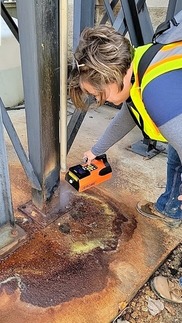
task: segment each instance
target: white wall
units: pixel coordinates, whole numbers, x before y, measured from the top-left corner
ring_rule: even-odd
[[[20,56],[20,49],[19,44],[6,24],[0,16],[1,30],[1,34],[0,57],[0,95],[5,105],[11,107],[16,105],[22,102],[24,97],[23,92],[22,76]],[[17,23],[16,19],[13,20]]]

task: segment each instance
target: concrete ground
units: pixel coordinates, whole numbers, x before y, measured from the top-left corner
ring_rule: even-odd
[[[141,132],[136,128],[121,141],[115,145],[106,153],[114,174],[110,180],[101,184],[82,193],[78,193],[66,183],[62,182],[53,199],[52,214],[54,221],[45,222],[45,216],[41,214],[39,218],[34,218],[35,211],[31,203],[31,189],[9,140],[6,135],[14,210],[18,225],[23,228],[27,234],[25,241],[18,249],[0,262],[0,323],[68,323],[108,323],[112,321],[120,309],[124,308],[149,278],[163,262],[169,254],[179,243],[182,237],[181,228],[171,229],[159,221],[143,218],[134,208],[138,200],[143,199],[155,201],[164,189],[166,176],[166,155],[161,153],[151,159],[147,159],[127,149],[135,142],[142,140]],[[118,110],[109,106],[89,110],[68,155],[67,163],[69,167],[82,161],[83,152],[87,150],[93,145]],[[23,144],[26,148],[26,130],[23,110],[10,112],[11,117]],[[23,205],[25,213],[21,212],[18,208]],[[64,212],[61,210],[64,204]]]

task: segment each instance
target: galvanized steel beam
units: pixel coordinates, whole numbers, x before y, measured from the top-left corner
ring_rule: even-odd
[[[74,31],[73,36],[73,50],[75,50],[78,44],[81,31],[86,27],[91,27],[94,25],[95,11],[95,0],[86,0],[88,1],[82,0],[74,0],[74,12],[73,31]]]
[[[6,224],[10,222],[13,226],[14,222],[14,217],[12,203],[11,195],[10,182],[8,167],[8,163],[5,144],[4,138],[3,127],[2,117],[1,108],[0,110],[0,227],[5,224]]]
[[[182,10],[182,1],[180,0],[169,0],[169,2],[167,10],[166,21],[169,20],[177,13],[181,10]]]
[[[153,33],[153,30],[149,15],[148,14],[147,8],[145,4],[145,1],[143,1],[143,11],[142,20],[139,18],[142,12],[140,7],[140,13],[139,12],[135,0],[127,1],[129,0],[121,0],[121,5],[123,9],[124,15],[126,22],[127,28],[130,36],[131,42],[135,47],[142,45],[151,41]],[[141,0],[140,2],[140,6],[141,6]]]
[[[58,0],[53,1],[47,0],[17,0],[17,13],[18,19],[23,79],[26,117],[27,125],[29,154],[29,158],[35,173],[42,187],[42,191],[32,189],[32,198],[33,202],[38,208],[42,209],[46,200],[50,198],[55,186],[59,180],[59,170],[60,166],[59,151],[59,45]]]
[[[37,177],[34,172],[33,168],[28,158],[22,145],[14,127],[12,123],[8,113],[0,97],[0,107],[2,115],[3,123],[9,136],[15,150],[25,172],[30,183],[32,187],[40,191],[41,191],[41,187]]]
[[[68,124],[67,129],[68,129],[67,134],[68,132],[67,151],[69,152],[70,149],[76,135],[83,121],[86,114],[86,112],[81,112],[78,110],[76,108]]]
[[[100,24],[105,24],[109,20],[113,27],[122,34],[124,35],[129,32],[132,43],[136,46],[140,43],[146,43],[151,41],[153,30],[152,24],[150,18],[146,4],[146,0],[137,0],[139,1],[131,0],[132,1],[112,0],[110,3],[110,0],[104,0],[104,4],[106,11],[103,17],[100,22]],[[120,2],[120,8],[118,12],[114,13],[114,11],[116,12],[116,5],[119,5]]]
[[[95,0],[87,0],[89,1],[81,0],[76,0],[74,1],[73,30],[73,51],[75,51],[79,41],[81,31],[86,27],[90,27],[94,26],[95,10]],[[67,139],[68,137],[67,146],[67,151],[69,151],[79,129],[86,114],[86,112],[81,112],[77,110],[75,110],[69,122],[68,126]]]
[[[111,2],[108,0],[104,0],[104,4],[106,11],[103,17],[100,22],[100,24],[104,24],[109,20],[114,28],[122,34],[125,35],[127,31],[126,21],[125,21],[122,7],[121,6],[119,11],[115,16],[114,13],[114,9],[116,5],[117,5],[119,0],[112,0]]]

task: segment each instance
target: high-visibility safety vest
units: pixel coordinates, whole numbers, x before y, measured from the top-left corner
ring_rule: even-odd
[[[138,65],[141,58],[144,53],[152,44],[149,44],[136,48],[133,63],[133,68],[135,79],[134,83],[130,91],[130,94],[134,107],[130,106],[130,110],[136,119],[138,124],[145,134],[147,134],[149,138],[155,140],[164,142],[168,141],[164,137],[160,132],[158,128],[154,122],[150,117],[146,109],[142,100],[142,95],[143,91],[147,85],[154,79],[159,76],[163,74],[173,70],[182,68],[182,41],[178,41],[170,44],[164,45],[160,51],[159,60],[154,59],[156,60],[150,63],[144,74],[140,86],[138,80]],[[178,46],[179,50],[176,50]]]

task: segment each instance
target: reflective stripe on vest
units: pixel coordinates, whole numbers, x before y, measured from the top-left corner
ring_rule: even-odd
[[[130,91],[130,95],[133,102],[136,108],[136,109],[131,108],[132,112],[137,119],[139,124],[141,124],[140,119],[143,118],[143,130],[150,138],[154,140],[166,142],[167,141],[160,132],[158,128],[150,117],[146,110],[142,100],[142,93],[146,85],[154,79],[159,76],[167,72],[177,69],[182,68],[182,42],[179,42],[166,45],[160,50],[161,56],[159,60],[149,65],[149,66],[146,70],[144,75],[142,79],[141,85],[139,87],[138,80],[137,71],[139,62],[143,54],[152,44],[149,44],[139,47],[135,50],[135,54],[133,62],[133,68],[135,77],[135,81]],[[174,51],[178,46],[178,50],[174,52]]]

